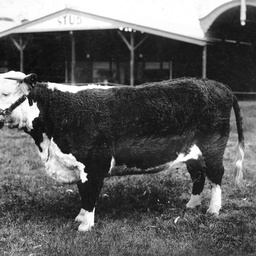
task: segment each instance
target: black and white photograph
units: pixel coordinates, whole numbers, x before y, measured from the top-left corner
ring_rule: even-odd
[[[6,0],[0,0],[0,255],[7,256],[221,256],[256,256],[256,0],[250,0]]]

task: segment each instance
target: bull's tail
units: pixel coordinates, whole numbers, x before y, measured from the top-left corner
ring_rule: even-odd
[[[235,166],[235,182],[238,187],[241,183],[243,178],[243,169],[244,151],[244,147],[245,149],[244,142],[244,137],[242,123],[242,118],[239,105],[236,96],[234,96],[233,107],[235,115],[236,121],[237,130],[238,136],[238,149],[236,161]]]

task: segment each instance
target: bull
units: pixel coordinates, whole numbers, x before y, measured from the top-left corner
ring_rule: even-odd
[[[194,208],[201,204],[203,190],[206,176],[211,184],[211,199],[207,213],[218,215],[221,208],[221,183],[224,172],[223,157],[230,131],[230,118],[232,107],[235,113],[238,136],[238,157],[236,162],[235,173],[237,183],[242,179],[242,165],[244,157],[244,140],[240,110],[237,98],[227,86],[212,80],[187,78],[144,84],[135,87],[131,86],[104,87],[98,86],[71,86],[46,82],[38,82],[35,74],[26,75],[20,72],[11,71],[0,76],[0,125],[23,130],[33,138],[37,146],[39,155],[44,163],[46,172],[49,176],[62,183],[76,183],[81,197],[81,209],[75,220],[81,222],[78,231],[89,231],[94,224],[94,218],[95,206],[101,190],[105,177],[117,175],[153,173],[166,169],[173,165],[181,162],[185,163],[193,181],[191,197],[185,208]]]

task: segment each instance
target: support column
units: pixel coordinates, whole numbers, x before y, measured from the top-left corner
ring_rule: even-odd
[[[169,79],[173,79],[173,63],[171,60],[169,63],[169,72],[170,70],[169,75]]]
[[[247,12],[246,8],[247,10],[246,5],[246,0],[241,0],[240,7],[240,22],[241,26],[245,26],[246,24],[246,10]]]
[[[130,33],[130,85],[133,86],[134,86],[134,56],[135,58],[134,51],[135,51],[134,44],[134,33],[132,30]]]
[[[76,54],[75,49],[75,40],[73,32],[74,31],[70,31],[71,39],[71,84],[75,84],[75,71],[76,59],[75,52]]]
[[[207,45],[205,45],[204,47],[203,45],[202,60],[202,78],[206,78],[207,76]]]
[[[13,43],[19,51],[20,53],[20,71],[23,72],[24,72],[24,51],[27,45],[28,41],[23,42],[22,34],[21,36],[20,34],[18,42],[17,40],[15,40],[12,36],[11,39]]]
[[[148,35],[143,38],[137,45],[135,45],[134,40],[134,32],[129,30],[130,32],[130,42],[128,42],[128,41],[124,35],[119,31],[118,32],[120,36],[124,42],[127,46],[130,51],[130,85],[134,86],[134,67],[135,51],[148,37]]]

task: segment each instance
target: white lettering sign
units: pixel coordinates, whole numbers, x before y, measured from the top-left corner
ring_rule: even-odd
[[[33,32],[34,31],[38,32],[41,31],[45,32],[46,31],[64,31],[94,29],[111,29],[120,27],[114,24],[110,21],[106,21],[101,18],[97,17],[88,17],[85,15],[76,14],[72,13],[64,13],[64,14],[50,19],[33,25],[28,28],[27,27],[27,31]]]
[[[58,17],[57,21],[60,27],[61,26],[71,26],[75,25],[73,26],[80,25],[82,22],[82,18],[79,16],[68,14],[69,15],[64,15],[60,17]]]

